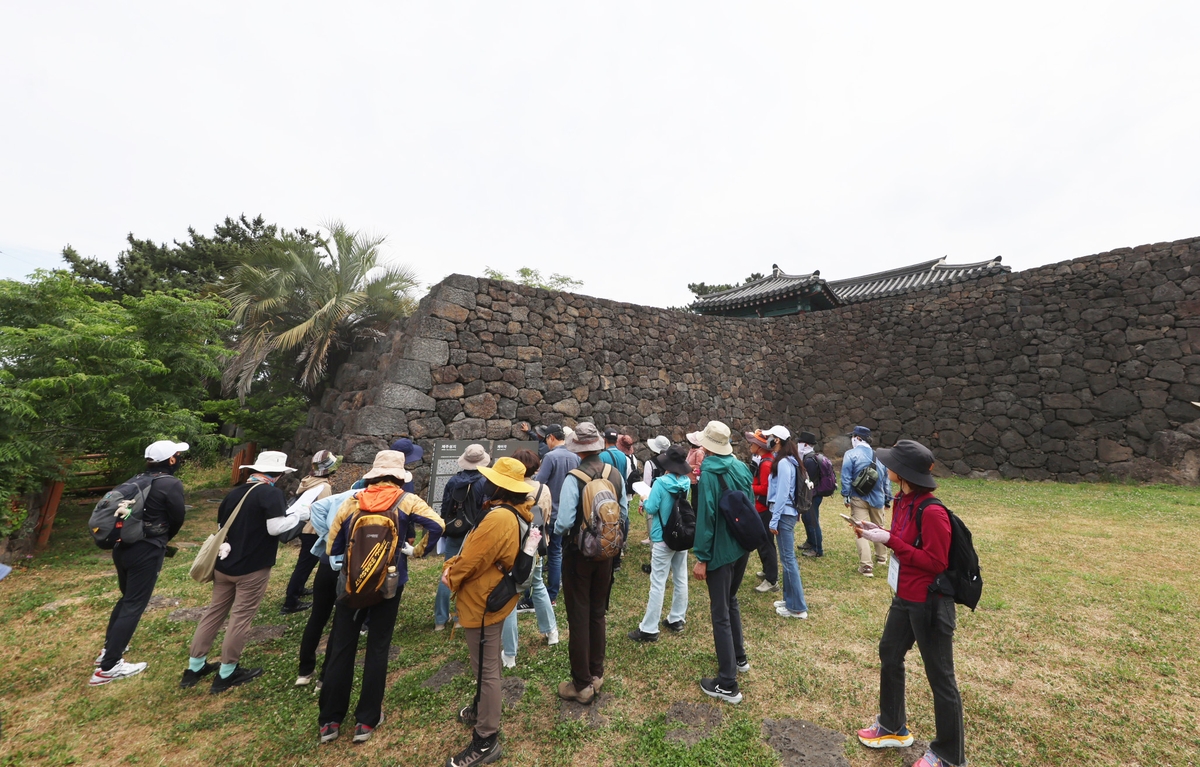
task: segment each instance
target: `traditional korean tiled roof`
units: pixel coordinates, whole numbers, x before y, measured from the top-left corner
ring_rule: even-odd
[[[771,304],[799,294],[815,294],[822,308],[838,305],[838,301],[818,271],[803,275],[789,275],[782,272],[776,264],[771,275],[757,281],[717,293],[709,294],[699,298],[692,304],[692,308],[701,313],[717,313],[723,310]]]
[[[1011,267],[1001,265],[1001,256],[990,260],[968,264],[945,264],[945,257],[901,268],[864,276],[828,282],[828,286],[832,289],[841,303],[852,303],[926,289],[935,286],[976,279],[989,275],[1011,271]]]

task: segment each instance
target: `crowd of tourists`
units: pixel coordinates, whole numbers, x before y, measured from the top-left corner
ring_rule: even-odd
[[[855,426],[838,474],[811,431],[792,432],[781,424],[735,436],[723,422],[712,421],[677,445],[664,435],[647,440],[649,458],[639,465],[632,437],[588,423],[535,427],[539,448],[493,460],[484,447],[473,443],[463,451],[435,510],[414,491],[411,467],[424,451],[407,437],[378,453],[370,469],[345,492],[333,492],[340,459],[325,449],[312,456],[308,473],[287,496],[277,484],[294,471],[283,452],[263,451],[217,509],[218,529],[198,551],[191,577],[212,585],[212,598],[191,638],[179,687],[193,688],[208,676],[214,694],[251,682],[264,672],[240,663],[249,628],[266,594],[280,541],[300,540],[300,550],[279,612],[309,614],[299,649],[296,685],[318,687],[317,731],[321,744],[337,740],[348,720],[359,642],[366,645],[351,740],[365,743],[384,722],[383,700],[391,642],[412,557],[442,556],[443,566],[434,601],[432,630],[462,629],[476,684],[474,698],[457,715],[472,730],[469,743],[446,761],[452,767],[490,763],[501,757],[501,674],[518,661],[518,614],[535,613],[538,632],[549,646],[559,644],[558,597],[564,599],[570,674],[556,689],[563,700],[590,705],[604,689],[608,648],[607,614],[615,575],[629,544],[631,498],[645,519],[649,582],[644,617],[626,636],[635,643],[659,642],[660,632],[683,633],[689,624],[689,573],[708,588],[715,672],[697,681],[705,695],[735,705],[744,699],[738,676],[751,671],[738,595],[752,554],[761,564],[754,593],[779,593],[774,612],[782,621],[810,619],[799,563],[825,556],[819,511],[824,499],[840,493],[864,578],[886,569],[893,597],[880,640],[880,708],[873,724],[857,733],[862,744],[875,748],[911,746],[905,711],[905,655],[917,644],[934,698],[937,735],[916,767],[965,764],[962,708],[953,669],[954,599],[936,589],[949,565],[953,514],[933,496],[932,452],[914,440],[875,450],[868,427]],[[101,685],[140,674],[148,665],[123,659],[185,514],[183,485],[175,476],[188,444],[158,440],[145,449],[146,470],[104,497],[93,516],[91,529],[99,544],[112,549],[120,590],[90,684]],[[221,627],[225,632],[218,657],[208,658]],[[750,460],[735,456],[735,442],[744,439]],[[319,641],[328,626],[329,639],[318,669]]]

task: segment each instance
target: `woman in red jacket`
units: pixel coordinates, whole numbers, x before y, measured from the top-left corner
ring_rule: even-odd
[[[894,500],[892,527],[890,532],[865,521],[855,534],[890,548],[888,582],[895,592],[878,649],[881,661],[879,714],[874,724],[857,732],[860,741],[870,748],[907,747],[914,741],[906,726],[904,658],[915,642],[919,648],[934,699],[936,736],[923,757],[912,767],[955,767],[966,764],[962,704],[955,678],[953,660],[953,635],[957,621],[953,599],[928,590],[936,577],[947,569],[952,530],[947,509],[938,502],[924,507],[919,530],[915,514],[922,503],[930,499],[936,483],[930,473],[935,457],[926,446],[911,440],[901,440],[892,448],[880,448],[876,455],[887,469],[893,485],[902,489]]]

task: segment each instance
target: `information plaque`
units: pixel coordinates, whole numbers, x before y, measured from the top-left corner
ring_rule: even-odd
[[[539,442],[533,441],[505,440],[436,440],[433,444],[428,503],[434,510],[439,512],[447,480],[461,469],[456,460],[470,444],[480,444],[489,454],[493,463],[500,457],[511,457],[516,452],[522,449],[528,449],[536,454]]]

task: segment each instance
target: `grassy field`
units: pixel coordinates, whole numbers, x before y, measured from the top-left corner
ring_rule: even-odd
[[[978,613],[960,612],[955,654],[966,713],[967,755],[973,765],[1200,765],[1200,669],[1196,648],[1200,586],[1187,532],[1200,524],[1200,493],[1196,489],[948,480],[939,494],[973,529],[987,586]],[[84,524],[88,509],[68,506],[61,510],[49,549],[0,583],[0,765],[345,765],[440,764],[466,742],[467,730],[453,719],[458,707],[470,701],[473,680],[463,675],[436,692],[420,684],[449,660],[467,660],[462,637],[432,632],[432,605],[438,562],[415,561],[400,613],[384,706],[388,721],[369,744],[317,746],[315,693],[293,686],[296,648],[306,615],[280,617],[277,612],[297,548],[284,548],[256,624],[286,624],[284,637],[248,647],[242,662],[267,668],[263,679],[220,696],[177,688],[194,623],[169,622],[169,608],[147,612],[127,657],[151,664],[142,676],[93,689],[86,684],[116,592],[112,566],[89,541]],[[690,747],[667,738],[666,710],[676,701],[709,702],[695,682],[715,670],[706,591],[693,580],[687,632],[641,647],[624,638],[644,610],[648,578],[639,571],[649,552],[634,542],[616,586],[609,618],[606,724],[561,721],[554,688],[567,674],[566,621],[559,604],[562,645],[546,648],[531,615],[521,617],[522,649],[514,674],[527,681],[527,693],[503,718],[506,764],[773,765],[780,757],[763,741],[762,720],[799,717],[848,734],[873,719],[877,697],[877,643],[890,597],[885,579],[857,576],[851,536],[830,504],[823,517],[827,557],[800,562],[811,614],[808,622],[779,620],[770,605],[779,596],[744,590],[741,599],[752,671],[741,678],[746,700],[739,706],[722,705],[723,720],[709,736]],[[187,579],[192,549],[186,549],[165,565],[156,593],[181,599],[184,607],[206,605],[211,590]],[[918,738],[932,738],[932,702],[914,649],[909,661],[909,723]],[[198,542],[212,529],[219,489],[191,495],[193,508],[178,540]],[[845,755],[854,767],[900,764],[896,753],[872,753],[848,741]],[[72,601],[56,610],[42,609],[55,600]],[[641,518],[635,517],[633,539],[641,538]]]

